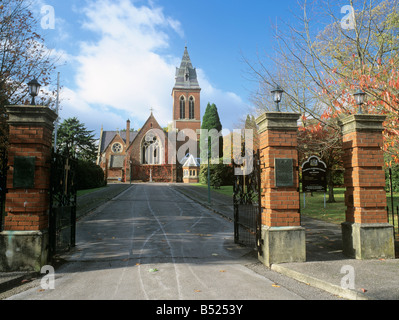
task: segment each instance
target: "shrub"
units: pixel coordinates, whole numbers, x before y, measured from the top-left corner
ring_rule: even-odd
[[[77,168],[76,177],[77,190],[91,189],[101,187],[107,185],[104,177],[104,173],[101,167],[89,161],[78,160],[78,164]]]
[[[393,191],[395,192],[399,192],[399,165],[393,165],[392,168],[392,181]],[[386,190],[389,191],[390,191],[389,171],[388,167],[385,171],[386,179]]]
[[[234,173],[232,165],[224,165],[221,158],[219,164],[210,164],[210,182],[212,186],[217,185],[221,186],[232,185],[234,181]],[[202,164],[200,170],[200,183],[204,184],[208,184],[208,164]]]

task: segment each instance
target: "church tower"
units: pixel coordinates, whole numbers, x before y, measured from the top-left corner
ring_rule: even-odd
[[[186,46],[180,67],[181,68],[176,68],[175,85],[172,92],[173,102],[173,128],[178,130],[191,129],[198,133],[201,128],[200,95],[201,89],[198,82],[196,70],[193,66]]]

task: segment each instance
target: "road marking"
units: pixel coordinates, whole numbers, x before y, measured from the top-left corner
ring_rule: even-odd
[[[165,239],[169,247],[172,258],[173,265],[175,270],[175,274],[176,278],[178,295],[178,299],[182,299],[181,292],[181,287],[179,279],[179,271],[178,273],[174,252],[173,254],[173,249],[168,237],[164,229],[162,224],[154,212],[151,206],[146,189],[147,188],[144,188],[144,192],[146,196],[147,200],[147,204],[150,211],[150,212],[156,220],[161,229]]]

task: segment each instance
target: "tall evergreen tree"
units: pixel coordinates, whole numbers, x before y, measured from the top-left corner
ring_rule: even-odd
[[[222,127],[217,108],[215,104],[214,103],[212,104],[208,103],[205,113],[203,117],[201,129],[203,129],[210,130],[215,129],[220,133],[219,142],[219,158],[223,157],[223,136],[221,135]],[[210,146],[211,141],[208,141],[208,142]],[[212,142],[216,144],[216,141]]]
[[[221,124],[216,105],[208,103],[203,119],[201,129],[209,129],[207,130],[215,129],[219,131],[223,130],[222,129],[222,124]]]
[[[57,148],[59,152],[65,155],[82,160],[94,161],[96,158],[96,151],[97,149],[93,132],[86,129],[85,125],[81,123],[76,117],[72,118],[69,118],[63,121],[58,130]]]

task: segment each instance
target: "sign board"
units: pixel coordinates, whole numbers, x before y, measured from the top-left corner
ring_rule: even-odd
[[[316,156],[310,156],[307,161],[303,163],[302,168],[302,192],[327,192],[327,179],[326,175],[327,171],[327,165]]]
[[[293,159],[275,159],[275,186],[278,187],[293,187],[294,185],[294,172],[293,163]]]
[[[36,157],[20,157],[16,156],[14,159],[13,187],[13,188],[17,188],[28,189],[34,188],[35,168],[35,163]]]

